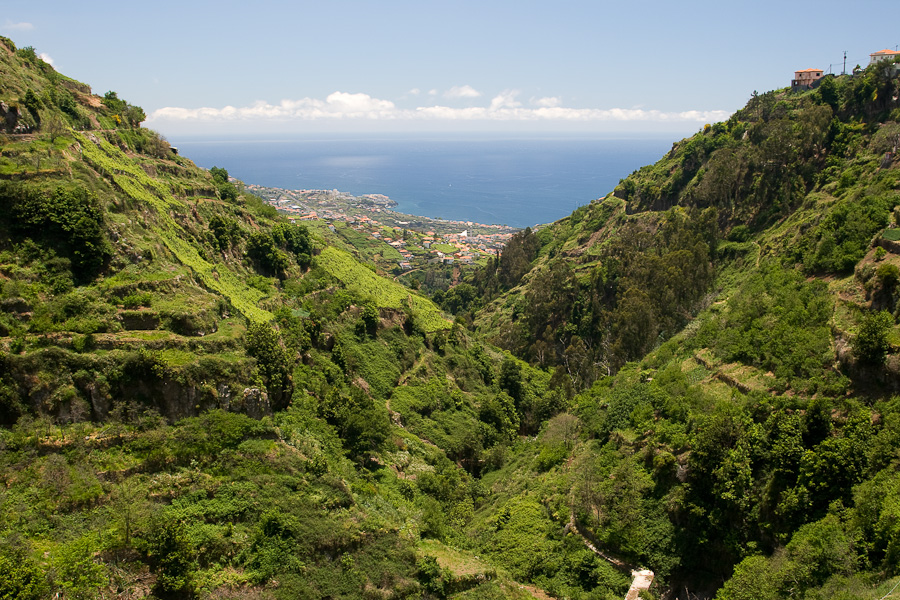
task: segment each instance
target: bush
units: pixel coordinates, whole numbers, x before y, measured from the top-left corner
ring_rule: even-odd
[[[5,542],[0,547],[0,600],[38,600],[44,597],[47,590],[46,581],[42,572],[34,562],[20,549],[8,547]]]
[[[105,236],[103,211],[97,198],[85,188],[80,187],[60,186],[48,193],[38,189],[8,183],[0,187],[0,207],[10,211],[12,229],[18,234],[29,237],[39,244],[53,249],[71,260],[73,272],[81,280],[91,279],[112,255],[112,249]]]
[[[285,252],[277,247],[272,237],[262,232],[254,232],[248,240],[247,247],[247,254],[257,265],[259,270],[266,274],[274,275],[281,279],[286,278],[286,272],[290,265],[288,258]]]
[[[152,302],[152,295],[148,292],[136,292],[122,298],[120,302],[125,309],[135,309],[141,307],[150,307]]]
[[[191,597],[193,593],[194,550],[189,543],[183,523],[160,518],[149,525],[148,529],[138,541],[138,546],[147,557],[152,571],[157,574],[157,580],[153,592],[162,599]]]
[[[95,597],[95,591],[105,583],[103,567],[94,560],[93,551],[96,544],[91,538],[82,537],[64,546],[57,554],[54,561],[55,573],[58,580],[57,585],[62,588],[65,597],[74,600],[87,600]]]
[[[888,217],[896,201],[886,196],[866,195],[864,197],[848,199],[835,205],[818,226],[814,228],[806,235],[801,243],[803,266],[808,273],[826,272],[849,272],[865,254],[870,241],[874,235],[888,224]]]
[[[882,365],[890,348],[888,340],[888,334],[894,323],[893,317],[886,310],[864,314],[857,335],[853,340],[852,345],[854,354],[859,361],[866,364],[875,365]]]

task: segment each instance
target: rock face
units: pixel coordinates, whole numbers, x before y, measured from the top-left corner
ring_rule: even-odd
[[[154,381],[149,386],[147,382],[141,382],[117,397],[131,398],[152,406],[169,421],[197,415],[216,408],[234,412],[239,412],[258,419],[272,414],[273,410],[266,391],[253,387],[242,388],[237,384],[220,383],[214,387],[210,385],[195,385],[185,384],[169,377]],[[110,410],[111,406],[94,403],[94,412],[101,413],[103,409]]]
[[[2,126],[5,132],[10,133],[14,132],[18,123],[19,114],[17,108],[11,107],[4,102],[0,102],[0,126]]]
[[[229,362],[202,356],[195,362],[181,367],[169,367],[151,351],[141,356],[116,350],[102,357],[68,351],[55,345],[36,352],[7,355],[0,367],[3,385],[12,395],[0,403],[0,425],[12,425],[20,415],[29,412],[46,415],[61,422],[107,419],[117,405],[123,404],[135,409],[142,407],[150,408],[170,422],[197,415],[212,409],[240,412],[259,419],[283,407],[289,397],[285,392],[271,395],[264,389],[253,387],[255,363],[251,360]]]
[[[155,330],[159,328],[160,324],[160,318],[156,313],[147,311],[123,311],[118,316],[123,328],[127,330]]]

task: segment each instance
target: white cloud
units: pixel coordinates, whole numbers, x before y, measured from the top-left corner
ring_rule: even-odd
[[[507,108],[517,108],[521,106],[521,103],[517,102],[515,99],[519,92],[514,90],[506,90],[501,93],[492,99],[490,107],[491,112]]]
[[[422,91],[418,88],[413,88],[406,93],[413,96],[416,96],[420,94],[421,92]]]
[[[41,53],[37,56],[46,63],[52,66],[54,66],[54,62],[52,58],[46,53]]]
[[[532,99],[531,103],[537,106],[541,107],[552,108],[557,107],[561,105],[562,101],[560,97],[544,97],[542,98]]]
[[[662,123],[691,122],[704,123],[724,120],[731,114],[727,111],[696,111],[668,112],[638,108],[617,108],[603,109],[562,107],[558,98],[543,98],[533,102],[538,108],[525,108],[516,99],[517,91],[507,90],[495,96],[488,106],[475,106],[460,108],[441,105],[421,106],[411,109],[400,109],[392,102],[361,93],[334,92],[323,100],[314,98],[286,99],[274,105],[262,100],[245,107],[226,106],[221,108],[202,107],[198,108],[164,107],[153,112],[147,121],[195,121],[218,122],[226,121],[351,120],[382,121],[386,120],[431,121],[463,120],[467,121],[622,122],[655,122]]]
[[[482,95],[480,92],[468,85],[462,86],[454,86],[444,93],[444,96],[448,98],[476,98]]]
[[[427,93],[431,96],[435,96],[438,94],[438,90],[436,89],[432,89]]]
[[[334,92],[326,98],[326,102],[329,108],[334,111],[343,115],[351,117],[362,117],[381,114],[389,114],[393,112],[395,108],[394,103],[386,100],[378,100],[366,94],[358,93],[354,94],[339,92]]]
[[[414,112],[410,114],[410,118],[430,120],[483,120],[489,118],[487,109],[483,107],[455,108],[444,106],[432,106],[428,107],[417,107]]]
[[[377,99],[362,93],[333,92],[324,100],[305,98],[294,100],[283,100],[278,104],[271,104],[265,101],[258,101],[247,107],[226,106],[222,108],[201,107],[193,109],[177,107],[166,107],[154,111],[148,120],[191,120],[214,121],[253,120],[298,120],[341,119],[369,119],[374,120],[395,118],[397,111],[394,104],[390,101]]]
[[[34,24],[27,22],[21,22],[15,23],[7,19],[2,27],[3,30],[18,31],[29,31],[34,29]]]

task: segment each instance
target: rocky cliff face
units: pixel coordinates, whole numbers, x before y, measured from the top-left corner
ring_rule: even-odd
[[[1,124],[5,133],[15,133],[20,134],[29,132],[32,128],[19,124],[19,114],[18,107],[9,105],[5,102],[0,102],[0,126]]]

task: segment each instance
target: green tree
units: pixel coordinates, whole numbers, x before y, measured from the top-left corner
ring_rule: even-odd
[[[501,365],[500,373],[498,381],[500,388],[512,397],[517,403],[521,401],[522,397],[522,375],[520,366],[516,360],[509,357],[505,357]]]
[[[229,180],[229,174],[226,169],[215,166],[213,166],[209,171],[216,186],[219,196],[224,200],[233,201],[237,199],[238,191],[236,187]]]
[[[418,576],[417,576],[425,591],[439,598],[445,598],[445,580],[451,578],[440,567],[435,557],[427,555],[417,561]]]
[[[147,490],[142,486],[140,476],[136,475],[128,478],[115,488],[112,498],[112,505],[114,513],[114,517],[118,519],[124,547],[130,547],[132,543],[132,537],[137,525],[146,515],[150,509]]]
[[[38,56],[36,51],[33,46],[26,46],[17,50],[16,54],[26,60],[33,63],[37,63],[38,60],[40,60]]]
[[[47,584],[43,573],[36,563],[21,549],[11,547],[5,543],[0,543],[0,600],[37,600],[44,597],[47,590]]]
[[[378,326],[380,322],[380,318],[378,308],[371,303],[366,302],[362,307],[361,312],[361,321],[365,330],[371,337],[376,335]]]
[[[266,388],[271,397],[279,404],[290,397],[291,384],[290,375],[291,371],[290,362],[290,356],[282,341],[278,331],[270,323],[252,323],[248,327],[244,342],[247,354],[257,360],[257,366]]]
[[[144,111],[141,107],[133,105],[128,105],[122,116],[132,127],[136,128],[146,119],[146,115]]]
[[[520,419],[515,407],[515,400],[505,392],[501,392],[483,401],[479,411],[479,419],[493,428],[496,432],[496,439],[488,440],[492,442],[506,442],[514,439],[520,427]]]
[[[106,238],[103,211],[95,194],[82,187],[60,186],[48,194],[38,189],[6,184],[0,188],[0,206],[11,210],[13,217],[13,228],[15,232],[29,237],[56,250],[71,260],[74,273],[81,280],[92,278],[112,255],[112,248]]]
[[[439,299],[435,295],[435,301],[440,303],[441,307],[453,314],[459,314],[467,311],[474,307],[478,297],[477,290],[470,284],[464,282],[452,287]]]
[[[384,403],[376,403],[366,392],[355,386],[350,389],[349,395],[341,393],[337,388],[331,388],[320,401],[318,406],[319,414],[335,428],[340,436],[349,455],[358,461],[363,462],[374,452],[378,451],[390,435],[390,423]]]
[[[159,597],[165,599],[182,599],[194,597],[193,585],[194,551],[186,534],[184,525],[180,522],[171,519],[157,518],[149,525],[148,530],[140,540],[140,547],[146,555],[152,571],[157,574],[157,581],[153,591]]]
[[[102,565],[95,562],[93,555],[96,549],[96,542],[90,537],[85,536],[68,543],[59,550],[54,558],[55,576],[57,583],[62,589],[65,597],[74,600],[87,600],[96,597],[96,593],[105,581]]]
[[[285,223],[277,223],[272,229],[271,235],[275,244],[282,249],[293,254],[299,265],[304,269],[308,268],[311,261],[311,257],[313,249],[308,230],[304,225],[293,225]]]
[[[261,231],[257,231],[250,235],[247,242],[247,255],[257,264],[259,269],[265,274],[275,275],[281,279],[286,278],[286,272],[290,265],[287,254],[276,246],[275,242],[272,237]]]
[[[119,99],[117,93],[113,91],[109,91],[104,94],[103,98],[101,101],[110,111],[116,114],[122,114],[128,104],[123,100]]]
[[[831,107],[836,112],[838,108],[838,92],[834,77],[828,76],[821,80],[818,89],[818,93],[823,103]]]
[[[229,179],[228,171],[224,168],[214,166],[208,170],[216,183],[227,183]]]
[[[32,115],[39,124],[40,120],[39,109],[43,106],[37,95],[30,89],[28,89],[25,94],[22,103]]]
[[[732,576],[719,591],[715,598],[717,600],[779,600],[783,597],[779,589],[779,572],[777,566],[772,565],[773,561],[762,556],[749,556],[737,565]]]
[[[212,234],[215,246],[221,251],[227,250],[240,239],[241,232],[236,220],[228,217],[224,217],[217,214],[211,217],[209,223],[209,230]]]
[[[858,332],[852,343],[853,352],[857,359],[865,364],[874,365],[880,365],[884,363],[887,354],[890,349],[890,344],[888,340],[888,334],[894,323],[893,318],[889,312],[884,311],[866,313],[863,317]]]
[[[782,567],[780,577],[784,596],[801,593],[807,589],[820,586],[832,575],[848,575],[853,572],[858,558],[853,548],[853,540],[844,529],[839,519],[834,515],[829,515],[819,521],[805,525],[795,532],[785,549],[788,563]]]
[[[67,129],[65,122],[63,120],[58,114],[55,113],[50,115],[47,119],[45,119],[42,125],[42,130],[49,136],[51,143],[55,141],[66,133]]]

